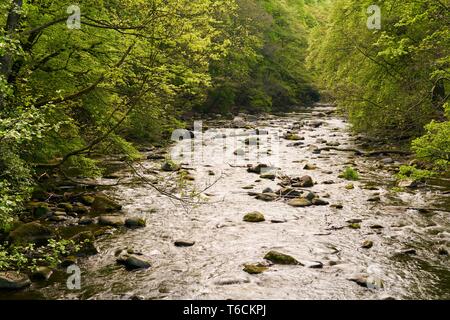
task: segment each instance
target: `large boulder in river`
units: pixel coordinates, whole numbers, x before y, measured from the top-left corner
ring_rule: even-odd
[[[122,206],[113,200],[106,196],[102,195],[97,195],[94,200],[92,204],[92,210],[97,213],[113,212],[118,211],[122,209]]]
[[[0,290],[8,290],[21,289],[26,287],[30,285],[32,283],[31,282],[28,276],[24,274],[14,271],[8,271],[4,272],[0,272]]]
[[[23,224],[9,234],[9,238],[12,244],[19,244],[34,243],[40,245],[45,244],[48,240],[52,238],[53,234],[51,229],[37,222],[32,222]]]

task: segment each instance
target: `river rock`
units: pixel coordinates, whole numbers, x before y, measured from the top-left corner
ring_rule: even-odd
[[[238,156],[243,156],[245,155],[245,151],[242,149],[240,148],[236,150],[232,153],[235,155]]]
[[[0,272],[0,289],[6,290],[21,289],[26,287],[30,285],[32,283],[31,282],[28,276],[24,274],[14,271],[2,271],[4,272]]]
[[[264,173],[260,175],[261,180],[262,179],[275,180],[276,176],[274,173]]]
[[[295,180],[298,180],[291,186],[296,187],[306,188],[313,187],[314,185],[314,183],[311,177],[307,175],[305,176],[303,176]]]
[[[343,205],[341,204],[333,204],[330,206],[331,208],[340,209],[338,210],[343,209]]]
[[[249,137],[244,140],[244,144],[247,145],[258,145],[259,141],[259,138],[255,137]]]
[[[90,212],[89,208],[84,205],[81,203],[75,203],[73,206],[73,212],[74,212],[81,215],[88,214]]]
[[[312,198],[312,204],[316,206],[324,206],[329,205],[329,202],[326,201],[322,199],[318,198],[314,198],[313,200]]]
[[[269,188],[265,188],[262,192],[263,193],[274,193],[274,192],[271,188],[267,187]]]
[[[394,163],[394,160],[391,158],[385,158],[380,161],[384,164],[390,164]]]
[[[301,263],[291,256],[275,251],[272,250],[267,253],[264,257],[264,259],[268,260],[275,264],[290,265],[301,265]]]
[[[407,180],[402,180],[398,182],[398,187],[405,188],[415,188],[419,186],[419,182],[415,180],[411,179],[405,179]]]
[[[379,289],[384,287],[383,281],[380,279],[373,276],[368,275],[364,274],[356,274],[347,279],[354,282],[355,282],[359,285],[366,288],[373,289]]]
[[[330,185],[336,183],[332,180],[327,180],[323,182],[323,184]]]
[[[94,197],[90,195],[82,195],[79,200],[82,204],[87,205],[89,206],[93,204],[95,200],[95,197]]]
[[[295,198],[297,199],[293,199],[289,201],[288,200],[288,205],[295,207],[307,207],[312,205],[312,204],[308,199],[304,198]]]
[[[48,240],[52,238],[53,235],[51,229],[37,222],[32,222],[23,224],[9,234],[9,238],[11,243],[18,244],[32,243],[41,244],[45,244]]]
[[[127,218],[125,221],[125,226],[129,228],[141,228],[146,226],[146,222],[143,218],[137,217],[130,217],[132,218]]]
[[[100,225],[118,227],[123,226],[125,225],[125,221],[123,217],[110,215],[108,216],[100,216],[98,222]]]
[[[81,244],[80,249],[77,253],[77,254],[82,255],[94,255],[98,253],[98,250],[95,245],[95,238],[93,233],[89,231],[83,231],[71,237],[70,240],[71,240],[80,246]]]
[[[32,274],[31,278],[35,281],[45,281],[49,280],[49,279],[53,273],[53,269],[52,271],[50,268],[43,266],[42,267],[38,267]]]
[[[195,243],[195,241],[189,240],[177,239],[179,240],[174,241],[174,245],[178,247],[190,247],[194,245]]]
[[[256,212],[251,212],[246,214],[243,219],[243,221],[248,222],[261,222],[265,221],[265,218],[263,214],[259,212],[255,211]]]
[[[102,195],[97,195],[92,205],[92,209],[97,213],[112,212],[118,211],[122,209],[122,206],[113,200],[106,196]]]
[[[125,254],[117,258],[117,263],[124,265],[128,270],[143,269],[148,269],[151,265],[149,262],[142,258],[134,255],[129,255]]]
[[[372,242],[374,241],[369,240],[365,240],[362,245],[361,247],[367,249],[368,249],[372,248],[374,243]]]
[[[278,195],[273,193],[261,193],[256,195],[256,199],[264,201],[269,202],[276,200],[278,197]]]
[[[79,220],[78,224],[81,225],[90,225],[95,223],[95,219],[94,219],[90,217],[83,217]]]
[[[235,128],[242,128],[246,127],[246,122],[243,117],[236,116],[232,121],[232,126]]]
[[[60,203],[56,206],[61,209],[62,209],[66,212],[70,212],[73,211],[73,205],[69,203],[63,202],[65,203]]]
[[[303,169],[306,170],[316,170],[317,168],[317,166],[313,164],[309,164],[309,163],[305,165]]]
[[[245,264],[244,267],[243,271],[244,271],[250,274],[260,274],[269,269],[265,266],[260,264]]]
[[[251,173],[261,174],[263,171],[269,167],[267,164],[257,164],[256,166],[252,166],[248,167],[247,171]]]

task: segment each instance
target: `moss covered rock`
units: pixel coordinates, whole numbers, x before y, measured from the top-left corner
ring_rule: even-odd
[[[264,259],[268,260],[276,264],[289,265],[301,265],[301,263],[291,256],[275,251],[269,251],[264,257]]]
[[[53,234],[51,229],[37,222],[32,222],[21,225],[16,229],[9,233],[9,239],[11,243],[18,244],[34,243],[39,244],[45,244],[48,240],[52,238]]]
[[[267,270],[268,270],[268,267],[264,266],[260,264],[245,264],[244,267],[243,271],[244,271],[250,274],[258,274],[262,273]]]
[[[168,172],[180,171],[179,170],[181,169],[180,165],[179,165],[172,161],[168,160],[169,161],[165,161],[161,166],[161,170]]]
[[[122,209],[122,206],[113,200],[106,196],[102,195],[97,195],[99,196],[96,196],[93,203],[92,204],[92,208],[94,212],[100,213],[109,212],[113,212],[118,211]]]
[[[265,221],[265,218],[263,214],[259,212],[255,211],[256,212],[251,212],[246,214],[243,219],[244,221],[249,222],[261,222]]]
[[[131,228],[139,228],[144,227],[146,226],[146,222],[143,218],[137,217],[133,217],[131,218],[127,218],[125,221],[125,223],[126,227]]]

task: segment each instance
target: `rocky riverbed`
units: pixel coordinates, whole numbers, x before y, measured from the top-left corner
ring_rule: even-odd
[[[361,137],[351,135],[344,120],[336,115],[332,106],[320,105],[315,108],[287,115],[259,118],[243,116],[230,121],[220,120],[210,121],[178,143],[167,154],[148,149],[147,160],[123,169],[96,183],[120,183],[107,189],[103,194],[86,192],[49,205],[43,198],[33,204],[33,212],[48,222],[66,227],[76,236],[75,230],[87,232],[86,237],[94,239],[95,254],[85,255],[74,261],[81,269],[81,289],[72,291],[66,287],[67,274],[62,268],[43,280],[26,284],[24,289],[5,292],[0,291],[0,298],[93,299],[383,299],[387,298],[450,299],[450,259],[447,251],[450,245],[449,194],[449,180],[442,178],[420,185],[410,182],[398,183],[393,176],[399,165],[410,160],[404,155],[379,153],[370,157],[351,150],[364,150],[367,145]],[[170,152],[173,161],[167,161]]]

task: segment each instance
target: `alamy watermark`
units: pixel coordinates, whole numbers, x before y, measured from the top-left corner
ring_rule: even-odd
[[[367,28],[370,30],[380,30],[381,28],[381,8],[377,5],[372,5],[368,7],[367,12],[370,15],[367,20]]]

